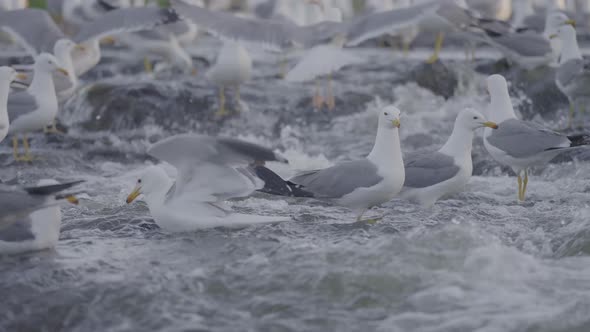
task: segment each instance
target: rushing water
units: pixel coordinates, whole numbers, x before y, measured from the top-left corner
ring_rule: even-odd
[[[90,89],[84,89],[66,105],[61,118],[71,128],[67,137],[33,135],[33,152],[41,158],[30,165],[13,162],[8,144],[0,146],[2,178],[16,178],[28,184],[42,178],[85,179],[80,207],[65,206],[61,239],[55,250],[0,258],[0,331],[383,331],[586,331],[590,329],[590,206],[590,167],[583,152],[573,159],[567,156],[533,173],[527,203],[516,204],[516,180],[508,171],[491,160],[476,137],[474,145],[475,174],[466,191],[425,210],[405,201],[392,201],[368,212],[386,217],[376,225],[352,223],[355,215],[346,209],[309,199],[288,199],[260,194],[230,203],[242,213],[293,216],[292,222],[237,229],[212,229],[172,235],[157,229],[144,203],[126,205],[124,201],[141,169],[156,162],[144,155],[149,144],[173,133],[193,131],[230,135],[273,147],[290,159],[290,165],[269,165],[286,178],[299,170],[322,167],[369,153],[374,138],[379,104],[395,103],[402,111],[402,147],[405,152],[435,150],[447,139],[457,112],[468,105],[482,110],[488,99],[481,83],[485,77],[470,72],[461,60],[452,65],[466,77],[455,96],[447,101],[399,77],[420,61],[396,58],[386,51],[359,51],[370,60],[365,66],[350,68],[335,76],[339,107],[332,113],[314,113],[308,105],[311,88],[277,81],[273,55],[263,55],[254,81],[244,88],[243,97],[249,110],[220,122],[203,115],[215,111],[214,90],[201,76],[189,78],[170,73],[155,79],[132,70],[125,76],[116,73],[117,64],[103,65],[89,82],[139,88],[120,98],[130,103],[109,103],[107,98],[90,101]],[[195,103],[208,109],[181,109],[187,93],[194,93]],[[110,116],[108,128],[88,129],[106,113]],[[91,111],[104,103],[115,109],[98,116]],[[198,56],[212,61],[212,49],[206,47]],[[149,84],[157,94],[140,89]]]

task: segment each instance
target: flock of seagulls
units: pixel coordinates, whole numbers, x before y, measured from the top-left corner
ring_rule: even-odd
[[[247,17],[214,9],[200,1],[170,0],[171,7],[148,6],[144,1],[49,1],[48,11],[0,4],[0,29],[33,58],[33,63],[0,68],[0,141],[11,135],[14,158],[17,162],[34,162],[26,134],[43,130],[56,133],[55,121],[61,107],[82,85],[81,77],[101,61],[101,43],[117,40],[142,53],[153,52],[188,75],[197,73],[184,46],[193,44],[200,30],[222,39],[217,60],[204,76],[219,87],[218,116],[227,116],[226,89],[234,89],[236,102],[240,106],[240,86],[251,78],[255,69],[249,48],[258,47],[277,53],[282,58],[294,50],[304,50],[299,62],[283,76],[289,82],[316,81],[311,105],[318,110],[336,108],[331,82],[332,74],[344,67],[362,63],[363,59],[349,53],[347,49],[384,35],[401,37],[405,46],[420,32],[433,33],[436,37],[434,51],[426,62],[437,62],[446,34],[461,32],[469,43],[484,42],[498,49],[512,63],[528,68],[552,64],[557,65],[556,84],[570,100],[572,118],[575,110],[583,111],[587,93],[586,69],[578,46],[574,21],[566,13],[551,5],[547,6],[543,30],[527,29],[528,15],[515,13],[513,24],[477,13],[460,0],[401,1],[397,5],[368,1],[367,11],[354,16],[350,1],[309,0],[255,1],[252,12],[265,17]],[[236,214],[224,203],[230,199],[248,196],[257,191],[287,196],[299,196],[331,201],[355,212],[357,222],[379,220],[379,216],[362,219],[370,208],[400,197],[429,208],[443,197],[462,191],[472,176],[472,143],[475,131],[484,127],[484,146],[494,159],[513,169],[517,176],[517,199],[525,201],[530,168],[546,163],[562,152],[590,145],[590,137],[583,135],[565,135],[516,118],[504,77],[496,74],[487,77],[487,88],[491,98],[489,107],[484,113],[468,108],[458,113],[451,136],[440,149],[425,154],[403,155],[399,132],[402,122],[402,111],[391,105],[380,108],[374,146],[366,158],[341,163],[328,168],[303,172],[285,181],[264,165],[268,162],[288,162],[281,155],[264,147],[232,138],[187,134],[172,136],[152,145],[147,154],[176,168],[177,177],[173,180],[160,165],[146,168],[126,200],[130,204],[142,195],[155,222],[162,228],[171,231],[189,231],[205,227],[236,226],[283,221],[291,218]],[[59,235],[59,204],[64,201],[76,204],[74,193],[63,193],[80,182],[64,184],[44,180],[37,187],[25,188],[0,184],[0,253],[43,249],[54,245]],[[326,95],[321,95],[321,78],[326,78]],[[144,62],[146,70],[153,70],[148,60]],[[20,151],[19,136],[25,152]]]

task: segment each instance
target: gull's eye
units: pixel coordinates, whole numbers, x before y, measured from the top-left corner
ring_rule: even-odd
[[[474,116],[473,119],[476,120],[479,118],[476,116]]]
[[[142,183],[142,180],[140,179],[139,178],[137,182],[139,183]]]
[[[383,114],[387,116],[389,114],[387,112],[383,112],[385,113]]]

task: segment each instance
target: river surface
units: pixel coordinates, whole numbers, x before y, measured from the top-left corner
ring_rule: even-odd
[[[1,177],[31,184],[40,178],[54,178],[62,181],[84,179],[80,207],[64,206],[61,239],[55,250],[0,258],[0,331],[450,331],[504,332],[509,331],[590,331],[590,163],[585,153],[559,158],[557,162],[533,171],[526,204],[516,203],[516,179],[510,171],[494,162],[483,150],[479,131],[474,141],[474,176],[465,191],[426,209],[398,199],[370,210],[367,215],[385,215],[377,224],[353,223],[355,215],[347,209],[310,199],[275,197],[259,194],[229,203],[239,212],[266,215],[291,216],[294,221],[236,229],[208,229],[190,233],[170,234],[157,228],[143,202],[126,205],[125,200],[142,169],[157,162],[144,154],[148,145],[174,133],[195,132],[233,136],[272,147],[291,160],[289,165],[268,165],[283,176],[367,155],[375,138],[378,106],[393,103],[403,111],[401,132],[403,152],[436,150],[450,134],[455,116],[465,106],[483,110],[489,101],[483,85],[485,76],[473,73],[458,51],[450,66],[463,74],[455,96],[447,100],[400,78],[408,69],[421,63],[419,58],[405,59],[386,50],[356,51],[368,59],[367,64],[346,69],[334,76],[338,107],[332,112],[314,112],[309,105],[313,85],[290,85],[277,79],[277,57],[271,54],[258,54],[254,80],[242,89],[246,111],[223,120],[214,120],[215,89],[203,76],[207,63],[214,60],[215,43],[207,41],[193,52],[202,70],[196,78],[165,71],[155,78],[139,70],[143,61],[124,55],[124,65],[108,60],[84,80],[87,86],[65,105],[59,120],[70,128],[66,136],[31,135],[33,152],[40,158],[30,165],[13,162],[8,141],[0,146]],[[90,98],[92,89],[102,84],[116,87],[108,93]],[[111,102],[120,86],[131,90]],[[109,109],[92,113],[104,103]],[[196,107],[186,108],[194,97]]]

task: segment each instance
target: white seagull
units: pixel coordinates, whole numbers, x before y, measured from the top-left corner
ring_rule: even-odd
[[[78,204],[77,198],[71,194],[60,193],[81,182],[79,181],[61,184],[54,180],[40,180],[36,187],[32,187],[21,189],[0,185],[0,254],[14,254],[31,251],[42,250],[52,248],[57,244],[59,238],[61,223],[61,215],[60,204],[67,201],[73,204]]]
[[[444,146],[437,151],[415,155],[405,156],[404,160],[406,177],[400,197],[416,202],[425,207],[430,207],[440,198],[462,191],[472,175],[473,166],[471,154],[474,131],[479,128],[486,127],[494,129],[499,127],[493,122],[487,121],[482,114],[472,109],[465,109],[459,113],[456,119],[452,133]]]
[[[173,165],[178,172],[176,180],[171,179],[160,166],[152,166],[145,170],[138,180],[134,189],[127,199],[128,205],[142,194],[156,223],[162,228],[173,232],[192,231],[197,229],[226,226],[241,226],[254,224],[285,221],[292,219],[283,217],[259,216],[234,213],[223,203],[228,199],[247,196],[264,186],[264,182],[248,169],[248,165],[266,161],[288,162],[283,158],[267,148],[232,138],[218,138],[200,135],[183,134],[171,137],[154,144],[148,151],[149,155]]]
[[[404,167],[400,144],[399,132],[401,111],[393,106],[387,106],[380,110],[376,139],[372,150],[366,158],[342,163],[325,169],[308,171],[296,176],[289,181],[305,191],[309,192],[316,198],[329,200],[355,211],[357,215],[357,221],[361,221],[364,213],[373,206],[387,202],[394,198],[402,189],[405,177]]]
[[[66,69],[60,67],[58,60],[50,54],[43,53],[36,57],[34,67],[34,76],[31,84],[26,91],[18,92],[9,94],[7,106],[10,125],[8,133],[13,135],[13,152],[15,160],[20,161],[32,161],[33,159],[30,153],[27,137],[27,133],[43,129],[54,123],[58,110],[58,103],[53,80],[53,73],[57,71],[66,76],[69,75]],[[25,152],[25,156],[19,156],[18,149],[18,134],[22,134]]]
[[[590,144],[590,137],[586,135],[567,136],[553,131],[533,123],[517,119],[509,95],[506,81],[502,75],[493,75],[487,78],[487,85],[491,100],[488,111],[488,118],[498,124],[498,130],[486,128],[484,134],[484,144],[487,150],[494,159],[502,164],[509,166],[516,173],[518,181],[518,199],[524,202],[528,183],[528,171],[532,166],[544,165],[561,153],[576,148]]]

